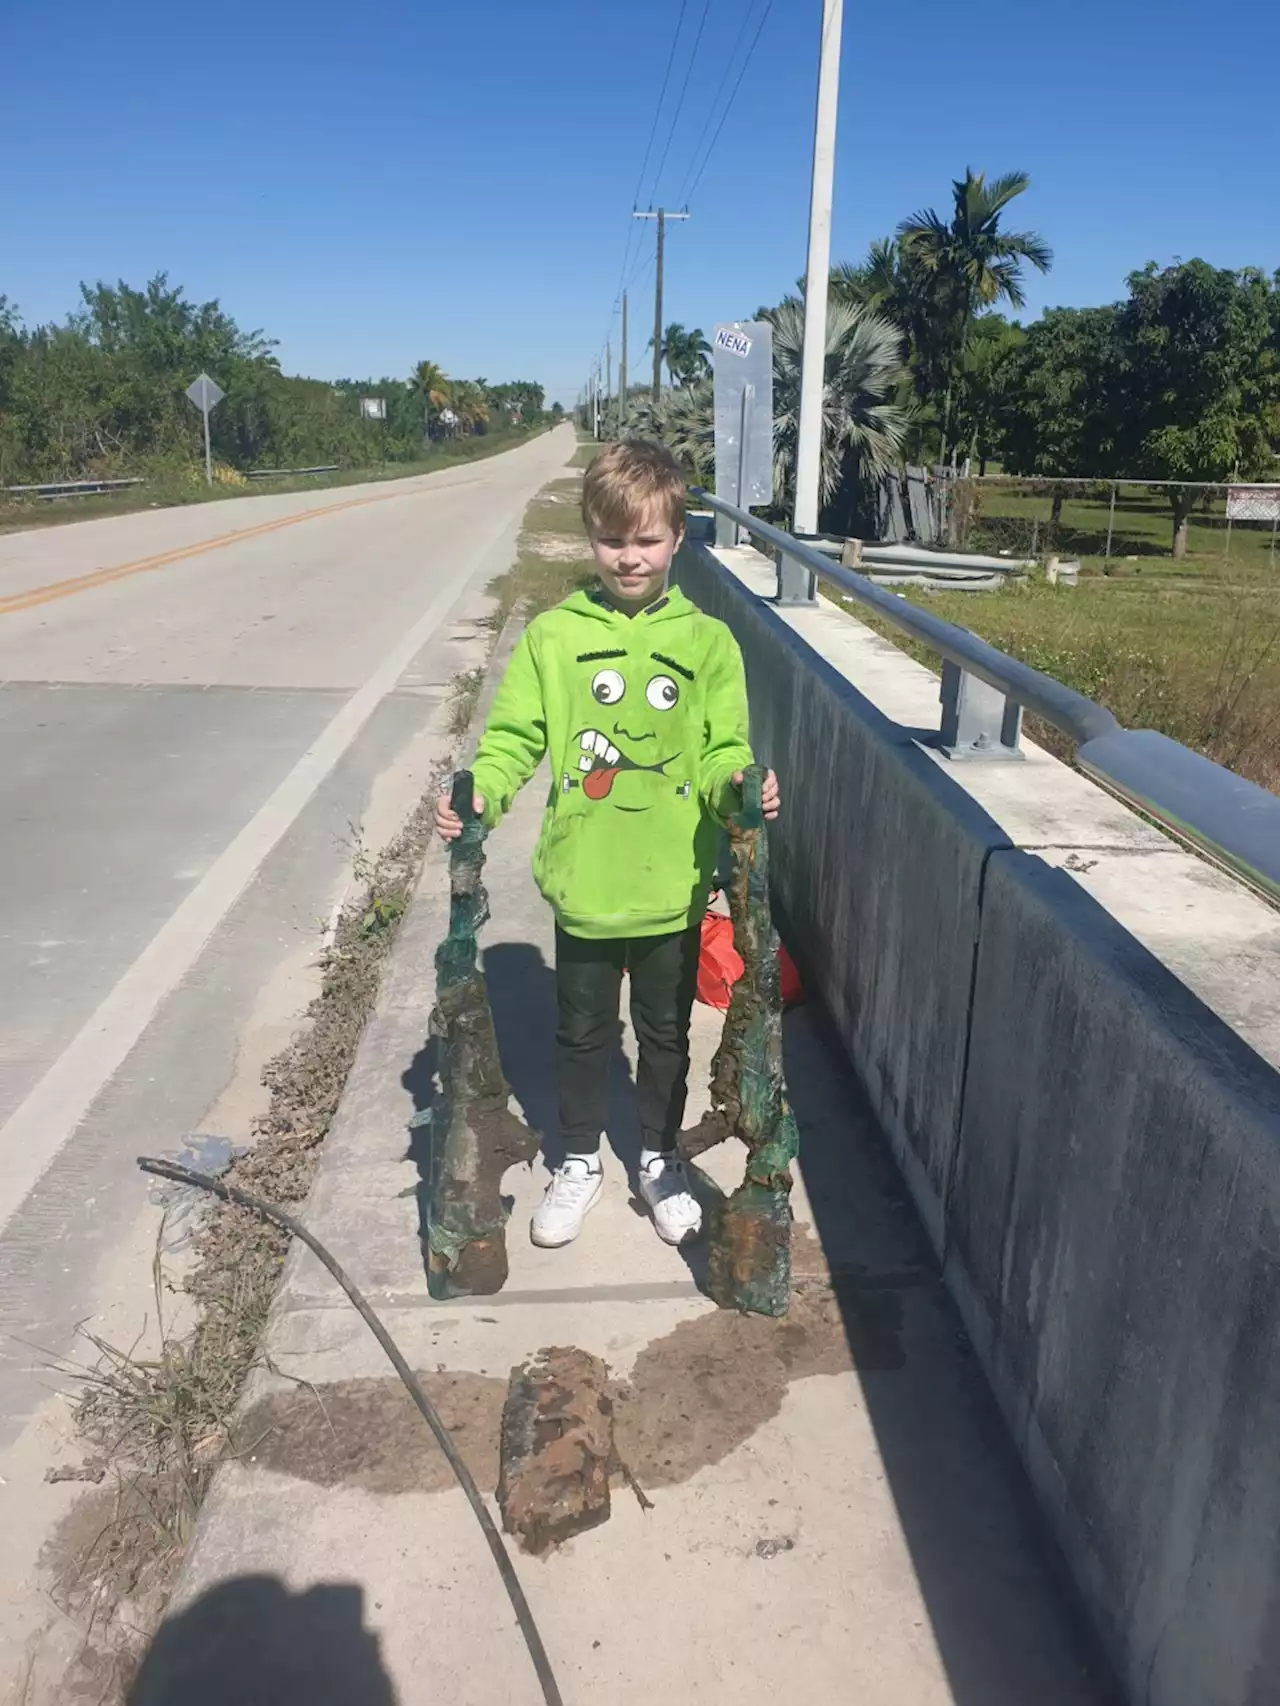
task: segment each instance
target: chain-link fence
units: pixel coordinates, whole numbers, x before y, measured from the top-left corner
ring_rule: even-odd
[[[1231,565],[1233,572],[1275,573],[1280,563],[1280,484],[1147,483],[1131,480],[1040,479],[999,475],[960,477],[934,470],[924,478],[929,500],[926,513],[937,519],[934,542],[960,549],[1029,559],[1074,558],[1102,572],[1123,572],[1125,565],[1151,569],[1163,558],[1172,572],[1180,562],[1202,571],[1218,563]]]

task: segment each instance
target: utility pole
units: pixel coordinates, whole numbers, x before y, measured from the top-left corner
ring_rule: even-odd
[[[661,381],[664,254],[665,223],[668,219],[683,220],[689,217],[688,212],[672,213],[664,209],[645,212],[633,211],[633,217],[644,219],[654,218],[657,222],[657,229],[654,340],[653,344],[654,354],[652,389],[653,402],[657,403],[660,397]]]
[[[816,534],[818,526],[825,343],[830,257],[831,218],[843,0],[823,0],[822,26],[816,108],[806,282],[800,406],[793,530],[797,535]]]
[[[612,367],[611,342],[606,340],[606,371],[605,394],[605,417],[607,430],[607,414],[609,402],[612,394]]]
[[[627,291],[622,292],[622,304],[619,397],[619,438],[625,436],[628,406],[627,344],[628,336],[628,306]]]

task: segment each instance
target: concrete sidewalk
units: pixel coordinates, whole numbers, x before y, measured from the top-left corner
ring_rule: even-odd
[[[448,915],[446,859],[431,855],[324,1155],[306,1219],[366,1292],[441,1408],[484,1491],[496,1487],[499,1418],[511,1366],[546,1344],[575,1344],[601,1355],[631,1389],[618,1411],[618,1445],[654,1506],[648,1513],[619,1481],[609,1522],[540,1562],[514,1555],[567,1703],[750,1705],[794,1698],[877,1706],[1083,1706],[1105,1698],[1042,1550],[998,1423],[902,1188],[814,1011],[802,1008],[787,1020],[787,1067],[802,1136],[802,1183],[795,1193],[796,1298],[790,1319],[777,1323],[719,1313],[698,1290],[698,1261],[664,1247],[633,1203],[629,1179],[640,1144],[621,1058],[605,1195],[576,1246],[555,1253],[533,1249],[525,1231],[546,1170],[512,1175],[511,1280],[499,1297],[436,1305],[426,1296],[407,1120],[431,1095],[432,955]],[[269,1325],[268,1352],[277,1372],[257,1375],[240,1438],[256,1442],[215,1480],[174,1605],[145,1670],[136,1706],[262,1697],[283,1706],[321,1703],[480,1706],[537,1701],[537,1683],[479,1529],[421,1421],[361,1321],[309,1253],[295,1250]],[[535,781],[488,845],[492,918],[484,961],[507,1074],[529,1123],[554,1134],[552,928],[527,869],[544,795]],[[696,1008],[690,1120],[701,1110],[721,1015]],[[707,1157],[722,1181],[741,1176],[740,1153]]]

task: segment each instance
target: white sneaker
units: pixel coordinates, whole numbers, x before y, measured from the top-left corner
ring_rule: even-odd
[[[641,1167],[639,1182],[641,1194],[651,1210],[658,1235],[669,1245],[680,1245],[696,1237],[702,1226],[702,1207],[690,1190],[683,1162],[677,1157],[659,1155]]]
[[[603,1187],[603,1172],[599,1162],[593,1168],[584,1157],[570,1156],[553,1174],[542,1199],[532,1216],[530,1234],[533,1245],[544,1248],[556,1248],[569,1244],[579,1236],[586,1215],[599,1198]]]

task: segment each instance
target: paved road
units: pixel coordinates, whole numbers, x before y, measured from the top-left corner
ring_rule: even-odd
[[[439,714],[453,674],[476,661],[484,584],[507,565],[524,504],[573,452],[569,428],[494,459],[388,485],[253,499],[90,522],[0,538],[0,1453],[48,1395],[32,1375],[30,1345],[65,1354],[79,1318],[104,1319],[136,1278],[137,1260],[121,1260],[145,1198],[131,1158],[148,1147],[173,1151],[191,1131],[244,1135],[260,1056],[290,1031],[324,920],[345,877],[354,825],[373,814],[389,832],[439,754]]]

